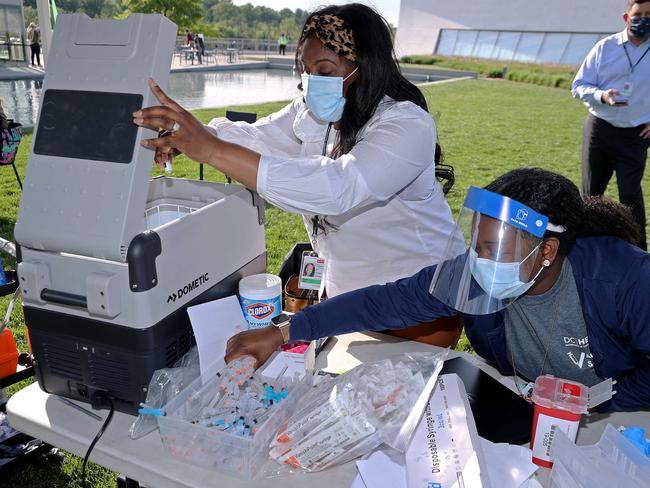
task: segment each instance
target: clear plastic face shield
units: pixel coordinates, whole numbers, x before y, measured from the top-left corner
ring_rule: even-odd
[[[474,315],[490,314],[503,309],[529,289],[543,269],[537,258],[548,223],[547,217],[514,200],[477,187],[471,187],[459,213],[456,231],[450,239],[444,259],[437,267],[429,290],[432,295],[447,305],[461,312]],[[457,245],[461,234],[464,241],[464,246]]]

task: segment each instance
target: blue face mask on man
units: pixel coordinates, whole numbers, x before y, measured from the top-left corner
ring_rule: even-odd
[[[325,122],[337,122],[342,116],[346,100],[343,96],[343,83],[359,69],[355,68],[346,78],[337,77],[302,74],[302,87],[306,104],[310,112],[318,119]]]
[[[630,20],[630,24],[629,29],[631,33],[635,38],[640,39],[644,39],[650,35],[650,17],[632,17]]]
[[[520,262],[499,262],[492,260],[483,258],[479,258],[477,252],[472,248],[469,249],[469,264],[472,275],[477,282],[490,297],[503,300],[504,299],[515,298],[523,294],[532,287],[543,268],[542,267],[529,283],[520,281],[520,265],[534,253],[539,246],[537,246]]]

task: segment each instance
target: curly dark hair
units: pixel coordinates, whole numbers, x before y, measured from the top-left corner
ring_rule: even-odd
[[[615,236],[637,246],[640,241],[640,231],[629,210],[626,206],[602,197],[589,197],[583,200],[575,184],[562,175],[539,168],[522,168],[509,171],[484,187],[488,190],[518,201],[547,216],[552,224],[565,226],[566,232],[558,233],[547,230],[543,238],[555,237],[560,241],[559,253],[566,256],[578,237],[597,236]]]
[[[373,115],[382,98],[387,95],[396,101],[410,101],[428,112],[428,106],[425,98],[421,91],[401,74],[398,62],[394,52],[391,30],[387,21],[373,9],[365,5],[356,3],[326,6],[310,14],[305,22],[305,26],[310,23],[313,16],[334,15],[344,20],[352,29],[356,50],[356,65],[358,69],[358,78],[349,88],[346,95],[346,104],[341,118],[338,138],[333,155],[338,156],[350,152],[357,142],[357,134]],[[436,178],[444,181],[443,190],[446,194],[454,183],[453,167],[442,164],[442,150],[436,141],[434,160],[436,164]],[[296,51],[295,65],[302,73],[303,69],[300,57],[301,49],[309,34],[305,35],[303,26],[303,33],[298,41],[298,47]]]

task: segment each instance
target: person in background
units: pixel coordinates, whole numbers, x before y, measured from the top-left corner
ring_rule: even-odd
[[[185,46],[190,47],[194,46],[193,45],[194,38],[192,34],[189,30],[190,29],[185,29]]]
[[[607,378],[616,380],[616,393],[601,411],[650,409],[650,299],[650,254],[637,248],[639,232],[628,209],[620,204],[598,197],[582,198],[576,186],[563,176],[542,169],[524,168],[506,173],[482,189],[471,187],[458,218],[458,229],[465,237],[466,249],[460,253],[450,253],[442,263],[424,268],[413,276],[382,286],[373,286],[344,294],[308,308],[289,318],[288,331],[274,326],[238,334],[228,341],[226,358],[228,362],[240,356],[253,355],[261,365],[287,336],[291,340],[308,340],[344,333],[406,327],[411,324],[461,312],[468,339],[478,354],[495,365],[503,375],[515,375],[532,382],[540,375],[548,374],[592,386]]]
[[[647,250],[645,207],[641,183],[646,165],[650,134],[650,0],[628,0],[626,12],[623,17],[626,27],[623,31],[603,39],[590,51],[573,81],[572,94],[584,102],[589,112],[583,131],[582,189],[583,195],[603,195],[613,174],[616,173],[620,201],[630,207],[642,234],[640,248]]]
[[[207,127],[169,98],[152,82],[152,90],[164,106],[146,108],[134,114],[134,123],[147,127],[172,129],[172,136],[143,141],[143,145],[157,150],[156,159],[162,163],[182,152],[192,159],[209,164],[257,192],[267,201],[287,211],[302,214],[314,250],[327,261],[324,282],[328,297],[373,284],[382,284],[406,276],[442,258],[454,227],[451,211],[436,175],[447,168],[442,165],[436,127],[421,91],[401,74],[394,55],[390,28],[385,20],[370,7],[359,4],[326,7],[308,16],[299,41],[296,62],[302,74],[302,95],[284,108],[252,124],[216,119]],[[460,323],[450,320],[447,330],[439,326],[430,342],[454,346],[460,334]],[[442,176],[453,177],[448,171]]]
[[[31,22],[28,27],[26,34],[27,40],[30,46],[31,54],[31,65],[34,66],[42,67],[40,59],[40,53],[41,49],[40,42],[40,30],[38,26],[33,22]]]
[[[280,55],[284,55],[286,54],[287,38],[285,34],[284,33],[279,37],[278,42],[278,51]]]
[[[10,126],[9,125],[8,119],[5,110],[4,104],[4,100],[1,96],[0,98],[0,129],[6,129]]]
[[[201,34],[195,33],[193,36],[194,41],[193,46],[196,51],[198,62],[200,64],[202,64],[202,60],[205,50],[204,42]]]

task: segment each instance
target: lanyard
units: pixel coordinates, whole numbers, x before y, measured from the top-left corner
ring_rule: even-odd
[[[647,48],[643,54],[635,64],[633,64],[630,56],[626,47],[625,43],[624,42],[623,46],[630,68],[631,73],[633,73],[635,69],[648,53],[650,50],[650,46]]]
[[[326,156],[328,140],[333,123],[331,121],[328,125],[325,136],[324,144],[322,150],[322,156]]]
[[[325,217],[318,215],[314,215],[312,218],[312,237],[316,238],[319,232],[327,233],[326,225],[330,226],[335,229],[335,227],[328,223]],[[326,156],[327,150],[327,146],[331,130],[333,124],[331,121],[328,125],[322,150],[322,156]]]

